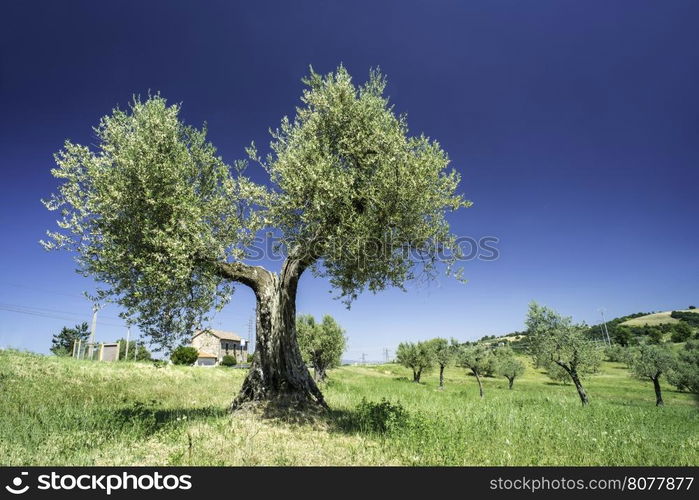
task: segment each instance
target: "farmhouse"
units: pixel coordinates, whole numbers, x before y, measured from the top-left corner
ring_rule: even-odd
[[[211,366],[220,363],[223,357],[227,355],[234,356],[238,363],[247,361],[247,344],[246,340],[234,333],[220,330],[211,329],[196,331],[192,339],[192,347],[196,348],[199,354],[196,364],[204,366]]]

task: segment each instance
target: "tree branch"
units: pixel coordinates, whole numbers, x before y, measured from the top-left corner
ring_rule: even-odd
[[[247,285],[256,293],[271,279],[271,273],[260,266],[253,266],[237,262],[230,263],[226,262],[217,262],[216,267],[217,273],[224,278]]]

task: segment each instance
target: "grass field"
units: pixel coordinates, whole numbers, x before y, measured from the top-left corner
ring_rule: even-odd
[[[697,396],[673,391],[664,383],[666,408],[655,408],[652,384],[632,379],[621,364],[605,363],[601,373],[586,382],[592,405],[583,409],[572,386],[551,383],[546,376],[530,367],[510,392],[504,379],[485,379],[485,399],[480,401],[475,380],[459,368],[447,369],[446,390],[439,391],[434,373],[418,385],[408,381],[408,371],[399,366],[343,367],[330,372],[330,381],[322,388],[333,411],[325,416],[303,418],[292,415],[263,416],[253,413],[227,414],[226,408],[246,373],[238,369],[164,366],[135,363],[99,363],[0,350],[0,465],[467,465],[699,465],[699,416]],[[362,420],[361,399],[377,403],[382,398],[401,403],[408,414],[400,424],[380,433]]]

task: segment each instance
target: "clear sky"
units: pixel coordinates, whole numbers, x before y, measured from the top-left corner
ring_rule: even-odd
[[[349,333],[348,359],[381,359],[384,347],[393,350],[399,341],[453,336],[463,340],[521,329],[528,302],[533,299],[592,324],[604,307],[608,318],[639,311],[682,309],[699,301],[697,254],[699,193],[699,1],[667,1],[375,1],[5,2],[0,17],[0,235],[0,344],[47,353],[51,336],[63,326],[90,319],[90,305],[80,294],[94,284],[75,273],[70,255],[46,252],[37,244],[56,219],[39,202],[55,189],[52,155],[67,138],[90,145],[94,140],[91,128],[116,105],[125,106],[132,95],[158,91],[170,101],[183,103],[183,119],[197,127],[207,120],[211,139],[227,162],[244,157],[243,148],[253,140],[260,146],[268,143],[267,130],[297,106],[308,65],[327,73],[342,62],[359,82],[365,79],[370,67],[379,66],[389,77],[388,93],[398,112],[407,112],[411,130],[438,139],[462,175],[462,190],[475,204],[450,219],[459,236],[500,238],[496,261],[473,260],[465,264],[466,285],[443,279],[427,287],[408,284],[408,293],[395,290],[362,296],[349,311],[329,294],[327,282],[304,275],[299,288],[298,312],[334,315]],[[213,326],[246,335],[254,304],[252,294],[241,287],[230,305],[213,321]],[[97,340],[112,341],[125,332],[116,307],[108,306],[99,316]]]

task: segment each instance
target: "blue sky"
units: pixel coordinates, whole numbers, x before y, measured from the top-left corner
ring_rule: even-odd
[[[0,220],[3,243],[0,249],[0,345],[47,352],[52,334],[63,326],[90,319],[90,305],[80,294],[94,284],[75,273],[70,255],[44,252],[37,242],[56,219],[38,201],[55,190],[52,155],[66,139],[89,144],[95,139],[90,128],[116,105],[125,106],[131,95],[159,91],[172,102],[182,102],[184,120],[196,126],[207,120],[211,139],[227,162],[243,157],[247,143],[268,144],[267,130],[297,106],[308,65],[326,73],[342,62],[359,82],[365,79],[370,67],[380,66],[390,79],[387,93],[399,112],[407,112],[411,130],[438,139],[462,175],[462,191],[475,205],[451,217],[454,232],[465,237],[497,236],[500,257],[494,261],[473,260],[465,264],[466,285],[443,279],[426,287],[408,284],[408,293],[395,290],[361,296],[349,311],[332,299],[327,282],[304,275],[299,289],[298,312],[334,315],[346,329],[350,340],[346,358],[381,359],[383,347],[393,350],[398,342],[442,336],[465,339],[522,329],[528,301],[534,299],[589,323],[598,321],[600,307],[611,317],[639,311],[677,309],[698,302],[697,229],[699,140],[699,32],[696,28],[699,3],[691,1],[540,1],[232,2],[14,2],[4,5],[0,25]],[[213,326],[246,334],[254,303],[251,293],[240,287],[232,303],[214,320]],[[112,340],[125,333],[116,306],[108,306],[99,316],[97,339]]]

